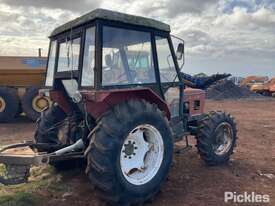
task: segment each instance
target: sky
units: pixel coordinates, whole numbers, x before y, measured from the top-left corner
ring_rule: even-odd
[[[156,0],[42,0],[0,0],[0,55],[6,55],[10,56],[15,55],[25,56],[36,55],[39,47],[43,49],[44,56],[47,54],[48,46],[48,36],[54,28],[64,23],[90,11],[96,8],[103,8],[156,19],[171,25],[172,34],[179,36],[185,40],[186,50],[185,56],[186,62],[183,69],[186,73],[193,74],[203,72],[208,74],[219,73],[230,73],[236,76],[259,75],[275,76],[275,0]]]

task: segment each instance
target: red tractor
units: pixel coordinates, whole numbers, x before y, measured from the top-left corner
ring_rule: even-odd
[[[223,112],[216,112],[204,113],[205,91],[198,89],[185,89],[186,85],[196,86],[196,82],[192,84],[192,78],[187,80],[180,70],[179,63],[184,61],[184,43],[180,41],[175,52],[173,46],[174,40],[170,35],[170,29],[169,25],[151,19],[124,14],[101,9],[97,9],[54,30],[50,37],[50,44],[45,85],[48,89],[41,92],[50,96],[54,103],[52,107],[42,113],[35,135],[35,142],[28,142],[4,147],[2,151],[18,147],[29,146],[37,153],[30,157],[1,153],[0,162],[7,164],[7,170],[13,171],[21,171],[21,177],[18,173],[13,179],[2,178],[3,183],[17,183],[26,180],[27,171],[22,172],[21,167],[28,165],[48,163],[61,168],[65,163],[84,160],[86,165],[86,172],[92,183],[105,200],[119,205],[142,203],[150,199],[158,193],[162,184],[166,180],[172,161],[174,150],[173,143],[193,135],[197,141],[198,152],[204,161],[209,165],[219,165],[228,162],[236,143],[236,124],[231,116]],[[63,139],[58,133],[63,128]]]

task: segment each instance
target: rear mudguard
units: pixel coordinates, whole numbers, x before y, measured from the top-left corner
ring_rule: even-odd
[[[146,88],[134,88],[132,89],[107,90],[93,91],[82,91],[81,93],[88,112],[91,115],[96,119],[99,117],[108,110],[114,106],[125,101],[127,101],[131,99],[142,99],[153,104],[156,104],[161,111],[163,111],[169,121],[170,119],[170,112],[166,102],[150,89]]]

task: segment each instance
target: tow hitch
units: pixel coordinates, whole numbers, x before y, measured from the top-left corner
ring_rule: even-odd
[[[33,166],[38,166],[45,165],[57,162],[75,159],[79,159],[84,158],[84,154],[81,150],[83,147],[83,143],[81,139],[74,144],[66,147],[58,145],[41,144],[37,144],[31,141],[15,144],[5,146],[0,149],[0,164],[3,164],[5,166],[5,170],[4,174],[0,175],[0,183],[6,185],[10,185],[19,184],[27,182],[30,175],[30,168]],[[22,149],[27,148],[31,149],[35,153],[31,154],[16,154],[7,151],[14,149]],[[51,147],[56,148],[60,148],[52,153],[40,153],[36,152],[36,148],[46,147],[47,148]]]

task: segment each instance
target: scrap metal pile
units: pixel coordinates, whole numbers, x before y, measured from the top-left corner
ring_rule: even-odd
[[[184,73],[181,72],[181,76],[186,86],[188,87],[205,90],[219,81],[228,77],[232,75],[230,74],[215,74],[210,76],[204,77],[198,77],[192,76],[188,74]]]
[[[206,90],[206,94],[208,99],[229,99],[250,98],[254,98],[261,97],[263,96],[258,93],[256,93],[250,90],[248,87],[244,86],[239,86],[235,84],[230,80],[226,79],[227,78],[232,75],[228,74],[215,74],[210,76],[204,77],[195,77],[185,73],[181,73],[181,75],[186,86],[188,87]]]

